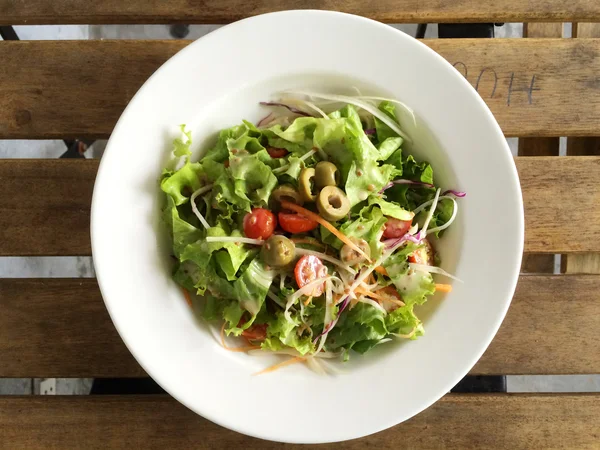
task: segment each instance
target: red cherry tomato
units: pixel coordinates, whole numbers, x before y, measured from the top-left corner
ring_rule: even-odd
[[[276,219],[273,213],[267,209],[259,208],[255,208],[244,217],[243,224],[244,233],[249,238],[266,240],[272,235],[276,226]]]
[[[319,226],[318,222],[312,220],[298,214],[286,213],[280,212],[278,215],[279,224],[284,231],[295,234],[296,233],[301,233],[310,231],[315,229]]]
[[[267,151],[271,157],[272,158],[280,158],[284,157],[289,153],[286,149],[280,148],[269,147],[268,146]]]
[[[430,242],[426,238],[421,242],[425,245],[411,254],[408,258],[409,262],[417,264],[429,265],[433,265],[434,261],[434,250]]]
[[[319,278],[325,277],[327,274],[327,269],[323,264],[320,258],[312,255],[304,255],[297,263],[295,267],[295,278],[298,286],[301,288],[311,282]],[[314,297],[318,297],[324,293],[324,283],[321,285],[315,286],[311,294]]]
[[[397,219],[388,217],[386,223],[384,227],[383,237],[388,239],[393,238],[399,238],[405,235],[408,231],[412,225],[412,221],[404,221]]]

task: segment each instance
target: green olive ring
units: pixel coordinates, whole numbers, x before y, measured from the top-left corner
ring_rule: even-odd
[[[315,180],[317,188],[321,189],[327,186],[337,186],[339,183],[340,174],[336,166],[332,163],[328,161],[321,161],[316,165],[315,170]]]
[[[317,199],[317,207],[322,217],[326,219],[326,220],[335,221],[339,220],[346,216],[350,210],[350,203],[344,192],[339,188],[335,186],[325,186],[320,192]]]
[[[287,201],[300,205],[303,205],[304,201],[302,197],[294,187],[288,184],[284,184],[275,189],[272,193],[273,198],[278,202]]]
[[[300,172],[299,181],[299,188],[300,194],[306,202],[314,202],[317,196],[314,192],[315,179],[315,168],[305,168]]]
[[[261,257],[268,266],[281,267],[288,265],[295,258],[295,244],[288,238],[282,235],[272,235],[263,245],[261,249]]]

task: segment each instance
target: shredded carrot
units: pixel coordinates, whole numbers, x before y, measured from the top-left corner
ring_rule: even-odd
[[[361,287],[357,287],[354,291],[366,296],[380,301],[380,302],[384,301],[388,301],[396,304],[400,306],[405,306],[405,303],[400,300],[389,295],[381,295],[367,290]],[[384,291],[386,290],[381,290]]]
[[[447,293],[450,293],[452,290],[452,285],[446,284],[435,284],[436,291]]]
[[[342,298],[342,294],[335,294],[333,298],[333,305],[337,305],[337,304],[340,300]]]
[[[343,242],[365,258],[370,264],[372,261],[368,255],[346,236],[330,223],[316,214],[294,203],[282,200],[281,205],[283,208],[291,210],[307,218],[317,222],[323,226]]]
[[[185,299],[187,303],[191,308],[192,306],[192,301],[189,293],[186,288],[182,288]]]
[[[295,238],[293,238],[290,240],[296,244],[303,244],[312,245],[323,249],[328,248],[323,244],[315,240],[307,239]]]
[[[275,371],[286,366],[300,362],[301,362],[305,361],[305,357],[298,356],[292,358],[288,360],[274,365],[270,367],[256,373],[253,375],[259,375]]]
[[[220,333],[221,343],[224,349],[225,349],[232,352],[246,352],[250,350],[260,349],[260,347],[258,346],[250,346],[233,348],[226,345],[224,335],[225,325],[227,324],[223,323]]]
[[[374,277],[373,273],[370,273],[368,279],[368,283],[371,284],[375,283],[376,281],[375,277]]]
[[[382,266],[379,266],[374,269],[377,273],[378,273],[385,276],[389,276],[386,269]]]
[[[313,297],[314,296],[309,296],[305,302],[304,301],[304,306],[308,306],[311,301],[312,301]]]

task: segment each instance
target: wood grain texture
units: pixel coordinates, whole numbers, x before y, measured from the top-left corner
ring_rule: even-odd
[[[506,0],[501,2],[490,0],[468,1],[423,0],[383,0],[367,3],[356,0],[269,0],[255,1],[229,0],[225,1],[211,0],[171,0],[167,2],[159,0],[133,1],[108,0],[89,2],[82,0],[0,0],[0,24],[10,25],[27,24],[51,24],[172,23],[194,24],[199,23],[226,23],[262,13],[293,9],[317,9],[334,10],[366,16],[380,21],[393,23],[438,22],[511,22],[600,20],[600,6],[593,0],[574,0],[567,2],[559,0]]]
[[[589,254],[566,255],[562,258],[566,261],[565,268],[565,272],[570,273],[600,273],[600,254],[587,253]],[[582,137],[580,138],[569,138],[567,141],[567,155],[577,156],[586,155],[600,155],[600,138],[596,137]],[[573,25],[573,37],[578,38],[600,38],[600,24],[592,23],[577,23]]]
[[[72,376],[83,377],[95,377],[146,376],[144,372],[126,348],[113,325],[101,297],[96,281],[89,279],[0,279],[0,376],[50,377]]]
[[[143,376],[144,372],[129,353],[110,321],[94,279],[0,279],[0,377],[130,377]],[[597,331],[600,327],[600,275],[522,275],[506,318],[492,344],[471,372],[473,374],[569,374],[600,373],[600,354],[597,350]]]
[[[559,137],[550,137],[548,138],[520,138],[518,144],[518,154],[521,156],[559,156]],[[554,255],[550,254],[538,255],[540,254],[527,254],[523,256],[521,271],[531,273],[553,273],[554,269]],[[534,38],[558,38],[562,37],[563,31],[563,23],[525,23],[523,27],[523,37]]]
[[[82,255],[91,253],[89,233],[91,199],[94,181],[98,166],[98,161],[80,159],[58,160],[40,160],[13,159],[0,161],[0,188],[3,193],[0,197],[0,255],[44,255],[51,256]]]
[[[125,106],[144,81],[167,59],[186,45],[188,41],[41,41],[1,42],[0,59],[3,69],[0,73],[0,138],[104,138],[109,135]],[[478,91],[494,113],[506,135],[523,137],[588,136],[600,135],[600,82],[597,75],[600,71],[600,39],[475,39],[424,40],[456,67]]]
[[[91,197],[98,161],[90,160],[12,160],[0,160],[0,184],[3,194],[0,198],[0,256],[19,256],[88,255],[92,253],[89,235],[89,220]],[[523,192],[525,212],[525,253],[563,253],[600,251],[600,157],[578,157],[566,158],[544,157],[518,157],[516,161]],[[578,199],[578,208],[572,208],[573,197]]]
[[[600,204],[600,157],[522,157],[516,159],[523,195],[525,214],[525,251],[535,253],[567,253],[591,251],[600,251],[600,228],[596,224],[600,224],[600,209],[595,206]],[[572,207],[575,197],[577,201],[577,208]],[[591,240],[599,240],[598,244],[589,242]],[[572,225],[565,226],[565,222],[572,222]]]
[[[3,437],[0,448],[8,450],[76,448],[97,449],[129,449],[133,448],[156,449],[224,449],[239,448],[272,450],[318,448],[323,450],[341,448],[339,443],[310,446],[283,444],[251,438],[223,428],[197,415],[167,396],[156,396],[38,397],[0,397],[0,421],[3,425]],[[474,394],[470,395],[447,395],[423,412],[399,425],[367,437],[342,443],[344,449],[353,450],[368,448],[396,450],[401,442],[402,448],[439,449],[504,449],[508,450],[531,449],[596,449],[600,435],[600,396],[596,394]]]

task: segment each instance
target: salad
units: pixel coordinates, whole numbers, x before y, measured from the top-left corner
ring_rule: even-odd
[[[450,292],[449,278],[456,278],[441,269],[434,245],[459,212],[456,198],[466,194],[452,189],[443,193],[435,184],[431,165],[403,152],[403,144],[410,141],[400,127],[397,113],[400,108],[412,112],[398,101],[373,97],[334,95],[300,91],[285,93],[279,101],[262,103],[273,111],[255,125],[247,121],[220,132],[216,144],[197,163],[191,160],[192,135],[181,126],[183,135],[174,142],[174,156],[180,159],[178,170],[165,169],[159,182],[165,197],[164,218],[171,238],[174,263],[173,278],[183,289],[187,301],[208,321],[220,324],[222,344],[226,349],[254,354],[275,353],[293,357],[281,364],[303,361],[322,372],[327,358],[348,358],[351,350],[362,354],[380,344],[396,339],[417,339],[425,330],[414,309],[437,291]],[[223,335],[240,337],[238,347],[227,346]]]

